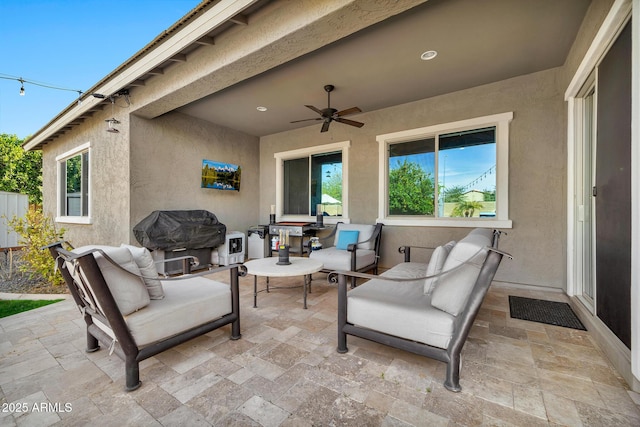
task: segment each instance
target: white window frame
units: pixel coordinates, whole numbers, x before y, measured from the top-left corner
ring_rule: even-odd
[[[379,186],[378,217],[377,221],[386,225],[405,226],[455,227],[471,227],[512,228],[512,222],[509,218],[509,187],[508,183],[509,171],[509,124],[513,117],[513,112],[507,112],[498,114],[408,130],[380,135],[375,138],[379,144]],[[496,218],[460,218],[416,216],[388,216],[388,210],[388,159],[389,145],[432,137],[436,134],[481,128],[495,126],[496,132]]]
[[[276,221],[286,221],[315,222],[316,216],[298,215],[283,215],[284,184],[284,160],[297,159],[317,154],[330,153],[340,151],[342,152],[342,216],[327,216],[323,218],[323,223],[334,224],[338,222],[350,223],[349,214],[348,178],[349,150],[352,141],[349,140],[340,142],[299,149],[282,152],[274,153],[274,157],[276,160]]]
[[[57,215],[55,221],[61,223],[84,224],[92,224],[92,218],[91,214],[92,210],[91,181],[91,164],[92,160],[91,149],[91,143],[87,142],[66,152],[61,154],[56,157],[56,174],[57,178],[56,187],[56,203]],[[61,205],[63,184],[62,180],[61,169],[63,162],[85,152],[89,152],[89,165],[87,173],[88,191],[88,211],[86,216],[69,216],[63,215],[63,208]]]

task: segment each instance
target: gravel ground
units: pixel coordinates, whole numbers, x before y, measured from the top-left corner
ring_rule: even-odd
[[[65,286],[54,286],[46,281],[38,275],[32,275],[18,271],[21,264],[20,251],[14,251],[10,252],[0,251],[0,293],[28,293],[51,294],[56,294],[69,293]]]

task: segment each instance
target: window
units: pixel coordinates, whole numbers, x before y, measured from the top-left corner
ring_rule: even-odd
[[[329,219],[339,217],[342,222],[347,214],[346,167],[342,166],[347,164],[349,142],[343,142],[304,149],[278,153],[273,156],[277,159],[276,184],[276,207],[278,216],[287,220],[314,220],[316,215],[320,213]]]
[[[393,225],[467,226],[479,226],[478,221],[483,221],[483,225],[495,227],[510,227],[512,223],[508,219],[508,125],[513,113],[507,113],[486,117],[383,135],[377,138],[380,145],[380,188],[385,192],[380,198],[378,221]]]
[[[56,158],[58,166],[58,215],[57,222],[90,223],[90,215],[89,156],[90,144],[85,144],[77,148],[61,155]]]

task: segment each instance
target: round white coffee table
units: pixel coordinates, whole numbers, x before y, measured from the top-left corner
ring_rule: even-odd
[[[244,263],[248,273],[254,275],[254,308],[257,307],[257,276],[263,276],[267,278],[267,284],[266,291],[270,292],[269,281],[269,277],[279,277],[304,276],[303,292],[304,298],[304,308],[307,309],[307,293],[311,278],[311,274],[320,271],[323,267],[323,263],[317,260],[301,257],[290,257],[290,265],[277,265],[278,257],[267,257],[265,258],[254,259]],[[273,286],[272,289],[278,289]]]

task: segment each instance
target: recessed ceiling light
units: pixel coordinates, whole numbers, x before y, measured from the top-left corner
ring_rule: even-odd
[[[423,60],[430,60],[436,57],[437,55],[437,51],[431,50],[430,50],[421,54],[420,58]]]
[[[267,107],[262,106],[258,106],[257,109],[258,111],[263,112],[267,111]]]

